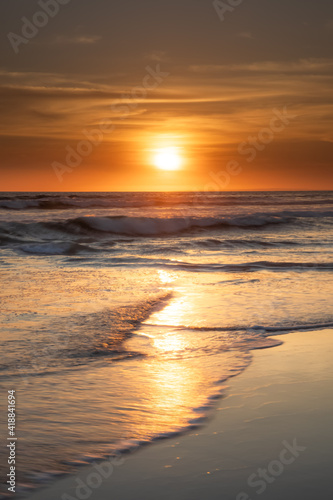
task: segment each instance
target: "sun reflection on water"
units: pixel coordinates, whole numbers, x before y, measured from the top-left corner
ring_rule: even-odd
[[[151,315],[146,324],[165,325],[172,325],[176,326],[181,325],[188,325],[188,317],[194,313],[194,304],[185,297],[177,297],[168,304],[164,309],[157,311]]]
[[[188,345],[188,341],[182,335],[171,332],[166,334],[160,335],[153,338],[153,344],[156,349],[164,352],[177,351],[175,352],[184,350],[185,352]]]
[[[164,270],[158,270],[158,275],[160,280],[162,284],[166,284],[174,282],[176,278],[174,274]]]

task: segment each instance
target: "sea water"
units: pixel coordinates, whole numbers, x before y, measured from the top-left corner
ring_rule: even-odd
[[[223,396],[227,380],[244,370],[251,363],[251,350],[277,346],[274,335],[297,330],[314,330],[333,325],[332,288],[333,192],[230,192],[220,193],[0,193],[1,332],[0,389],[0,415],[7,415],[7,390],[15,390],[17,402],[17,477],[20,491],[27,491],[62,473],[74,473],[80,465],[105,457],[120,450],[131,450],[158,439],[169,437],[204,424],[206,417],[214,412],[214,400]],[[2,417],[0,456],[2,491],[6,492],[7,457],[6,448],[7,424]]]

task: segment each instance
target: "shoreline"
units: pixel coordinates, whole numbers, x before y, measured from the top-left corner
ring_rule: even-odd
[[[211,418],[201,427],[182,435],[159,441],[110,462],[99,462],[99,469],[94,465],[83,466],[75,475],[68,475],[25,497],[31,500],[69,500],[84,498],[95,500],[105,500],[115,496],[119,500],[164,498],[191,499],[222,499],[250,500],[259,496],[272,500],[292,500],[299,498],[312,500],[329,494],[329,477],[333,459],[333,453],[329,447],[330,423],[332,412],[332,392],[333,370],[331,363],[333,348],[333,329],[327,329],[318,331],[298,332],[274,336],[275,340],[281,340],[283,344],[270,349],[252,351],[253,361],[244,372],[226,382],[226,396],[217,401]]]

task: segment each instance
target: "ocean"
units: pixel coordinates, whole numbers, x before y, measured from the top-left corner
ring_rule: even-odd
[[[0,410],[2,416],[7,414],[7,390],[15,390],[17,403],[17,460],[19,491],[28,492],[61,474],[74,474],[78,467],[120,451],[129,450],[194,429],[214,414],[214,402],[225,394],[228,379],[244,371],[251,362],[253,349],[273,348],[279,344],[274,335],[295,331],[316,330],[333,325],[332,290],[333,192],[258,192],[174,193],[0,193],[1,331],[0,383],[1,387]],[[0,456],[2,492],[6,493],[7,455],[7,423],[2,418]]]

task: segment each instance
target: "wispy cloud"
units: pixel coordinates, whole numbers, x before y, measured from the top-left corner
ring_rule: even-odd
[[[189,67],[190,71],[198,73],[220,73],[224,72],[233,73],[249,72],[258,73],[279,73],[283,74],[288,73],[293,73],[306,74],[310,72],[315,72],[319,75],[328,72],[333,74],[333,59],[322,59],[310,58],[308,59],[301,59],[296,61],[286,62],[282,61],[280,62],[268,61],[256,62],[248,64],[214,65],[193,65]]]
[[[101,36],[95,35],[89,35],[73,36],[69,36],[61,35],[56,37],[56,43],[63,44],[94,44],[98,42],[101,38]]]
[[[147,60],[155,62],[162,62],[167,60],[168,59],[165,51],[154,50],[150,52],[145,54],[144,56]]]
[[[0,107],[4,119],[0,135],[67,138],[76,137],[80,132],[84,123],[86,127],[93,127],[101,121],[119,120],[119,103],[129,107],[128,118],[120,123],[112,137],[139,135],[156,129],[161,130],[167,129],[180,130],[200,139],[200,143],[230,144],[238,141],[264,126],[269,120],[274,108],[283,109],[286,105],[290,111],[299,117],[289,132],[289,139],[302,140],[332,140],[332,135],[326,131],[333,130],[333,93],[333,59],[308,59],[291,62],[263,62],[239,65],[203,65],[184,68],[181,76],[173,69],[167,85],[156,90],[140,100],[136,105],[130,95],[131,90],[128,75],[107,83],[91,82],[65,75],[49,73],[24,73],[1,72],[4,83],[0,88]],[[116,109],[111,106],[117,101]]]
[[[239,38],[252,39],[254,39],[254,37],[251,32],[242,32],[235,35]]]

